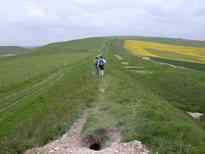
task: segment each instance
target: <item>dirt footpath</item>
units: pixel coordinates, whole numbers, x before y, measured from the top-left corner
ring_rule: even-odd
[[[127,143],[120,143],[120,132],[116,129],[109,129],[108,134],[111,138],[111,142],[110,146],[101,149],[100,144],[100,143],[95,142],[97,143],[90,142],[90,146],[88,143],[86,146],[82,143],[82,139],[81,132],[86,121],[87,117],[87,113],[86,113],[82,115],[82,117],[77,121],[76,121],[67,133],[57,140],[50,143],[44,146],[45,147],[36,148],[26,151],[25,154],[149,154],[148,150],[146,150],[145,146],[141,144],[142,143],[138,141],[134,141]]]

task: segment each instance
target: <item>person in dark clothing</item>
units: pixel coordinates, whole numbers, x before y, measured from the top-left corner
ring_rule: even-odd
[[[104,72],[104,67],[107,61],[105,60],[106,59],[102,57],[104,56],[100,56],[97,61],[97,66],[99,75],[103,80]]]

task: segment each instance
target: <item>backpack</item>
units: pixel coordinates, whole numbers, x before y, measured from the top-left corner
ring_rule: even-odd
[[[99,65],[102,66],[105,64],[104,60],[102,59],[99,60]]]

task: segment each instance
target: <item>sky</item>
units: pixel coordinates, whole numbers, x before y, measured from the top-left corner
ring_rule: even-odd
[[[44,0],[0,0],[1,7],[0,12],[0,45],[37,46],[53,42],[63,41],[85,37],[101,36],[120,35],[154,36],[167,37],[183,38],[201,40],[205,40],[205,0],[122,0]]]

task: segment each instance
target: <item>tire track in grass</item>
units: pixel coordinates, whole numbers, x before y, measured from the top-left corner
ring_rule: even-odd
[[[49,75],[48,76],[44,78],[40,81],[28,87],[28,86],[25,88],[21,88],[23,89],[18,92],[14,92],[5,96],[2,96],[0,100],[0,110],[1,108],[1,107],[5,105],[4,101],[5,102],[12,101],[18,100],[17,99],[22,97],[24,96],[26,92],[33,90],[36,90],[33,88],[37,88],[36,89],[46,82],[49,82],[46,80],[50,80],[49,81],[53,79],[59,75],[59,74],[63,72],[66,67],[66,69],[70,69],[74,68],[76,63],[81,62],[79,61],[65,65],[61,68],[57,68],[59,69],[53,73],[49,73],[51,74]],[[86,58],[88,58],[87,56]]]
[[[14,101],[19,98],[24,96],[26,92],[35,90],[35,89],[39,87],[45,83],[53,79],[54,79],[54,78],[57,74],[58,73],[54,73],[54,74],[43,80],[37,83],[30,87],[24,89],[19,92],[17,92],[5,97],[6,98],[2,98],[4,99],[0,101],[0,103],[4,102],[5,101],[12,101],[13,98],[14,100]],[[4,103],[3,105],[5,105]]]
[[[40,92],[41,90],[45,89],[44,86],[46,84],[50,82],[52,83],[47,87],[49,87],[53,85],[62,78],[64,74],[62,72],[58,72],[50,76],[46,79],[34,85],[30,88],[30,87],[23,90],[18,93],[13,94],[8,97],[7,96],[7,101],[10,102],[12,101],[13,103],[2,104],[4,105],[2,107],[1,105],[0,113],[7,111],[9,109],[17,104],[26,97],[31,96],[35,94]],[[9,100],[10,97],[13,100]],[[18,97],[15,97],[16,96]]]
[[[53,79],[49,86],[47,84],[47,86],[45,89],[43,86],[37,89],[39,90],[31,92],[29,93],[31,94],[25,95],[19,99],[14,102],[15,103],[9,104],[9,105],[5,107],[0,110],[0,114],[4,113],[4,112],[8,111],[14,107],[19,104],[24,103],[23,100],[27,98],[27,97],[38,96],[40,94],[46,89],[51,87],[57,82],[63,78],[64,74],[60,74],[60,76],[58,76],[54,81]],[[1,118],[0,121],[0,123],[5,119],[3,118]]]
[[[19,92],[16,92],[7,96],[0,100],[0,114],[5,111],[16,105],[21,100],[28,96],[32,96],[32,95],[37,93],[42,89],[41,87],[45,87],[46,84],[50,82],[51,84],[55,84],[59,79],[63,77],[65,69],[65,68],[71,70],[75,67],[76,67],[76,63],[77,65],[81,60],[78,61],[67,65],[65,65],[60,69],[54,73],[49,76],[45,79],[37,83],[30,87],[24,89]],[[88,56],[84,58],[88,58],[90,56]],[[10,103],[13,102],[12,104]],[[44,89],[46,88],[42,88]],[[4,103],[5,102],[7,103]]]
[[[120,55],[116,54],[114,56],[120,61],[124,60],[123,59]]]
[[[59,72],[55,73],[54,73],[45,79],[41,80],[40,82],[36,83],[30,87],[25,88],[22,90],[18,92],[16,92],[6,96],[4,96],[4,98],[0,100],[0,103],[5,102],[3,101],[8,101],[10,99],[17,97],[19,97],[19,95],[23,94],[28,91],[38,87],[39,86],[48,80],[50,80],[50,79],[55,77]],[[0,107],[1,107],[2,104],[0,104]]]
[[[67,65],[62,68],[58,71],[54,73],[45,79],[38,83],[32,86],[36,88],[25,88],[29,91],[25,94],[24,92],[23,95],[17,98],[15,98],[12,100],[9,101],[12,102],[10,101],[14,102],[11,104],[7,104],[9,105],[1,109],[0,110],[0,114],[5,113],[3,112],[8,111],[14,107],[18,104],[23,103],[22,101],[28,97],[34,96],[42,93],[42,91],[49,88],[55,84],[60,80],[63,78],[65,69],[70,71],[75,67],[76,67],[75,63],[73,64]],[[1,122],[5,119],[3,118],[1,118],[0,121]],[[26,91],[25,89],[20,92],[25,91]],[[14,93],[13,95],[15,95]]]
[[[122,61],[123,59],[121,56],[116,54],[116,55],[113,56],[120,61],[121,61],[121,64],[125,66],[123,68],[129,71],[134,72],[137,74],[142,74],[143,75],[147,74],[151,74],[154,72],[147,70],[145,70],[145,68],[141,66],[137,66],[133,65],[134,66],[129,65],[129,63],[128,62],[124,60],[125,61]]]

